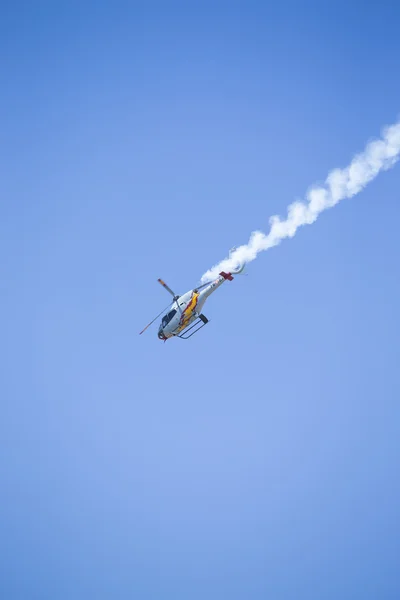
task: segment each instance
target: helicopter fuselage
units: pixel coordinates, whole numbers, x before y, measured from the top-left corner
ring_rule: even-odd
[[[171,337],[178,336],[199,317],[201,313],[207,298],[227,280],[233,279],[230,273],[227,274],[223,272],[216,279],[200,290],[194,289],[189,291],[176,299],[169,312],[163,317],[158,330],[158,338],[165,341]]]

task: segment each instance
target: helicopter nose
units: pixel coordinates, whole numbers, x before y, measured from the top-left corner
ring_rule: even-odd
[[[164,334],[163,330],[160,328],[158,332],[158,338],[161,340],[165,341],[167,339],[165,335]]]

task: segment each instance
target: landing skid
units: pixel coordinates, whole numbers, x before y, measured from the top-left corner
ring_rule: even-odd
[[[202,328],[209,322],[207,318],[203,315],[201,313],[195,321],[194,321],[192,325],[183,331],[181,335],[177,335],[180,339],[184,339],[185,340],[190,338]],[[191,331],[190,335],[186,335]],[[201,325],[199,324],[202,323]]]

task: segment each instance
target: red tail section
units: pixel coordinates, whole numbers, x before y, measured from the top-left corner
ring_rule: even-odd
[[[232,275],[230,274],[232,273],[226,273],[222,271],[221,273],[220,271],[220,275],[226,280],[232,281],[234,279]]]

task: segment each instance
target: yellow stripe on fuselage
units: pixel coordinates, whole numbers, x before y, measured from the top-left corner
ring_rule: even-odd
[[[187,327],[192,317],[198,302],[199,293],[194,291],[192,296],[186,307],[182,313],[179,325],[176,332],[180,332]]]

